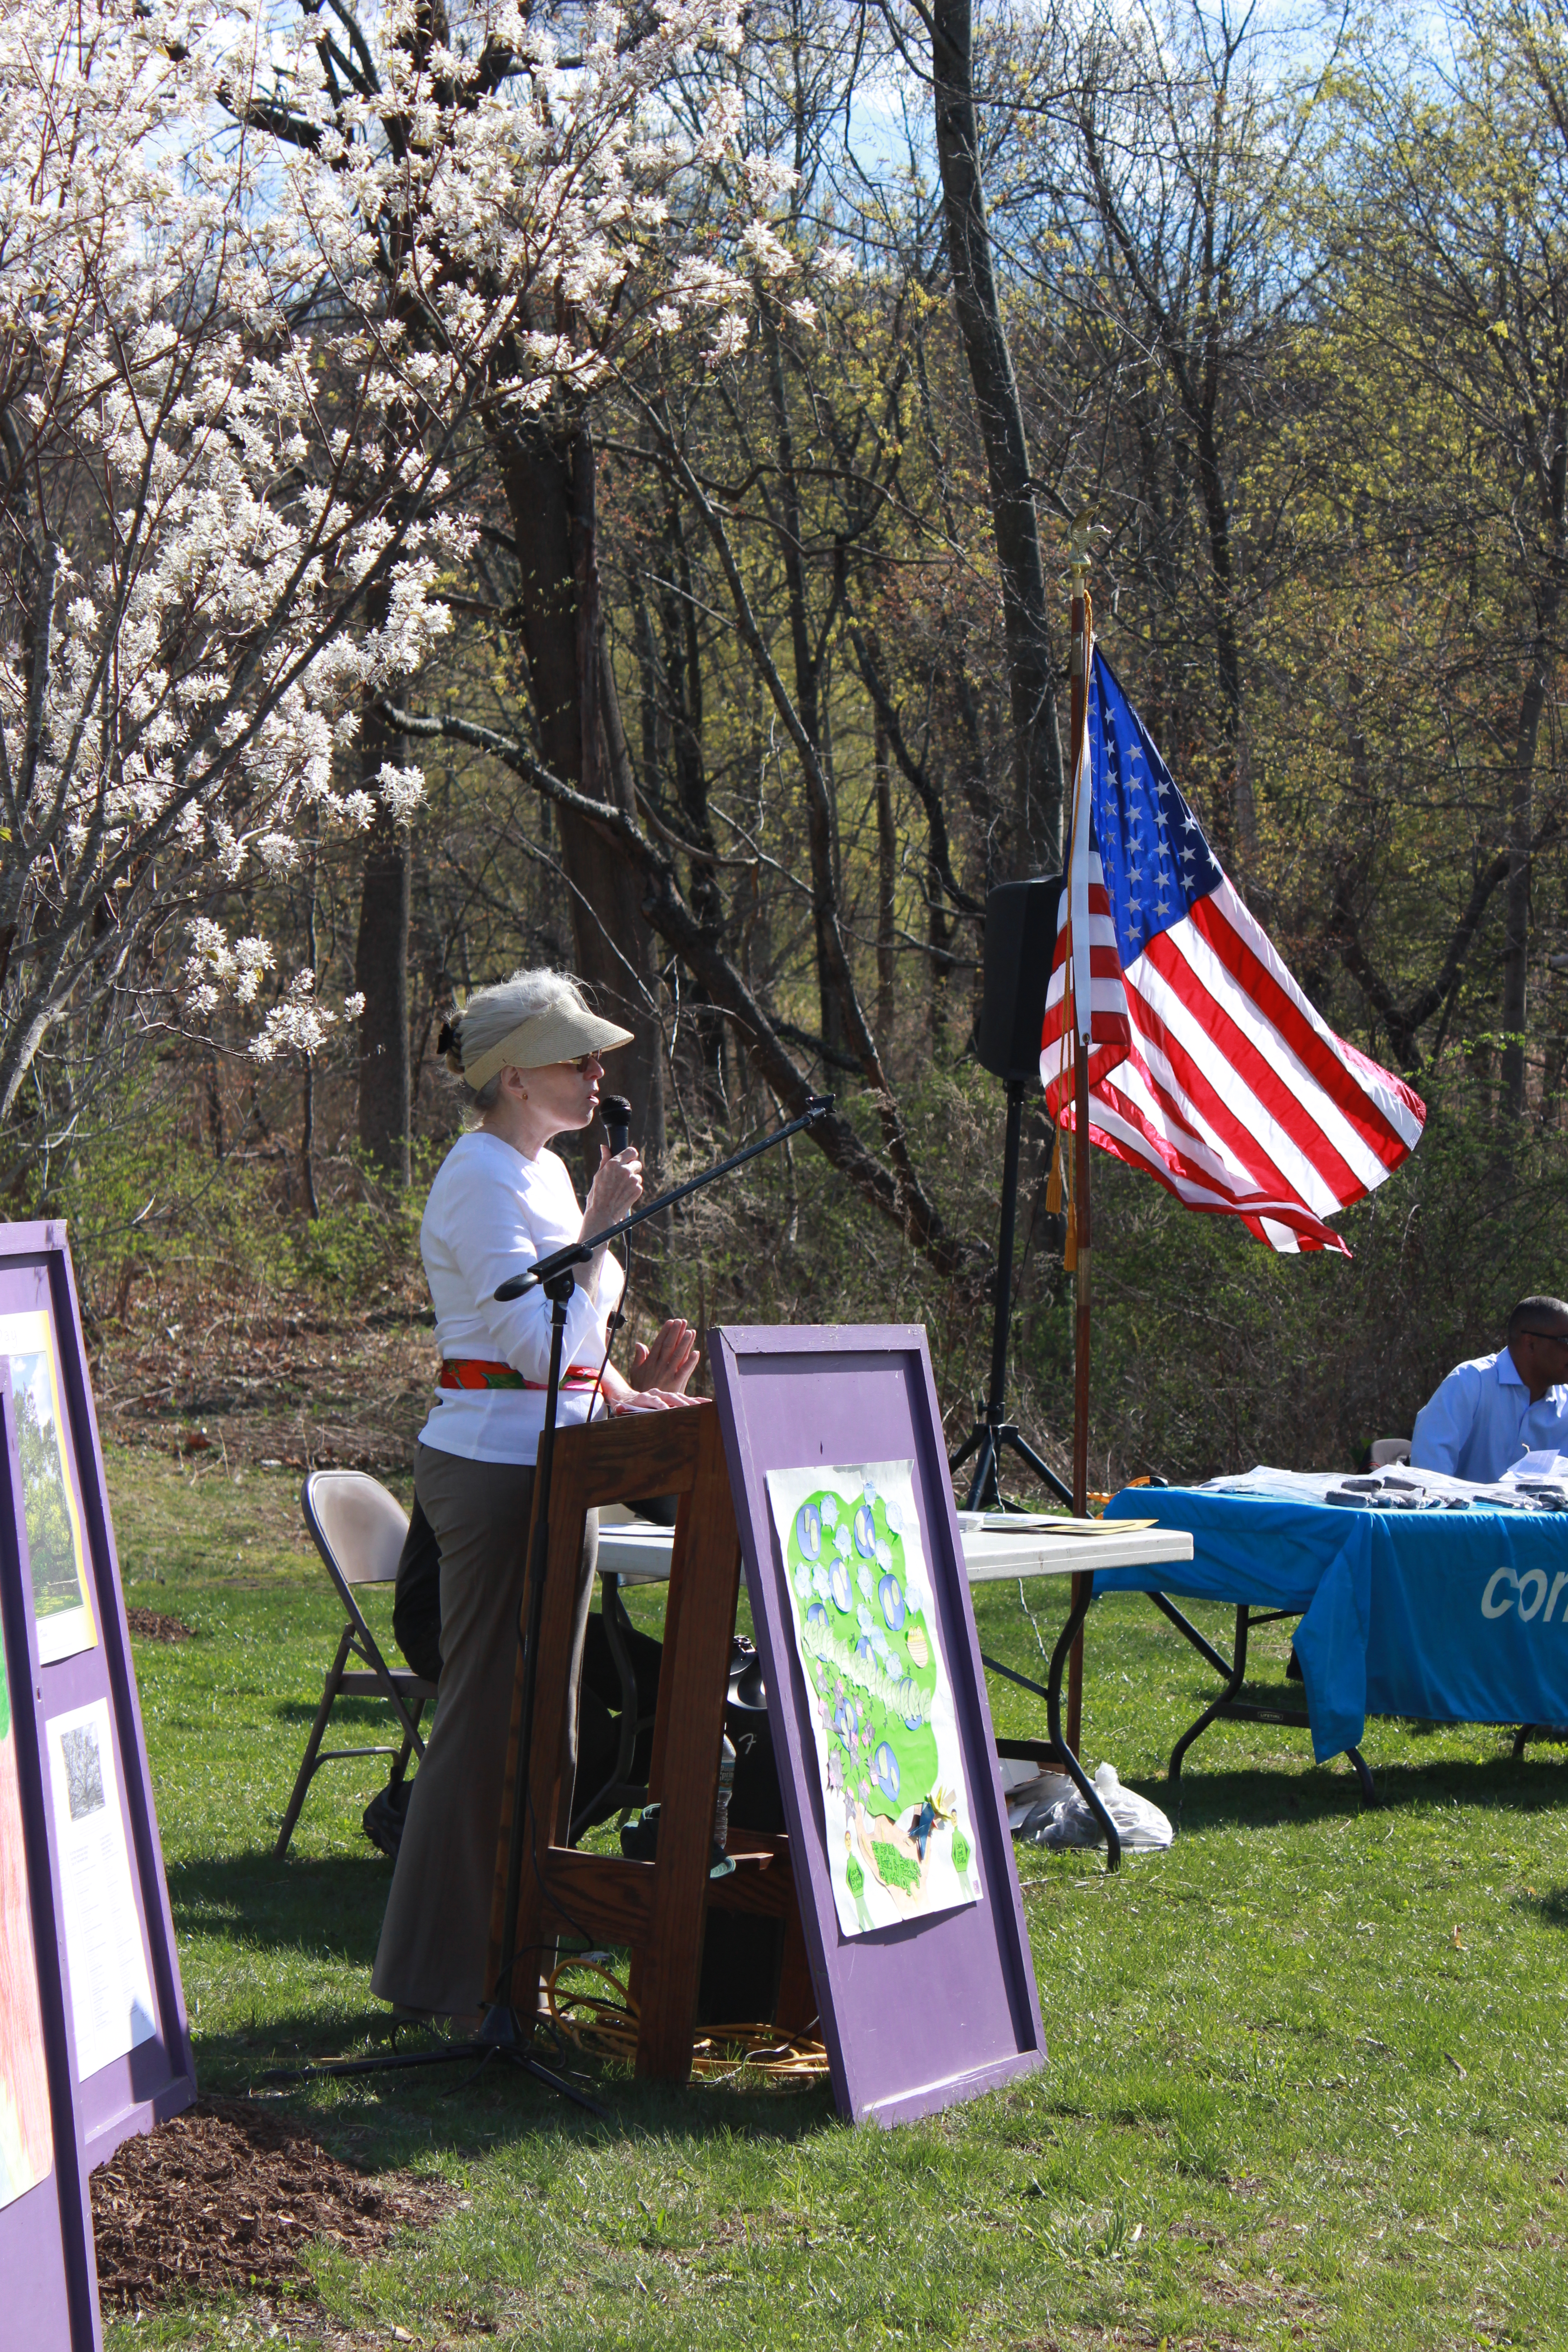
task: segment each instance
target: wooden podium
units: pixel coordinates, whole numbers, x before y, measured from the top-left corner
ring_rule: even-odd
[[[710,1880],[711,1836],[740,1567],[740,1545],[717,1410],[707,1402],[683,1409],[564,1430],[557,1435],[530,1774],[530,1801],[517,1918],[511,2002],[526,2028],[535,2015],[549,1948],[561,1935],[631,1947],[630,1994],[638,2010],[637,2073],[678,2084],[689,2080],[705,1923],[709,1906],[782,1918],[785,1928],[776,2021],[784,2031],[805,2031],[816,2012],[786,1837],[729,1830],[732,1874]],[[587,1512],[602,1505],[662,1493],[679,1495],[648,1788],[660,1808],[658,1857],[651,1863],[580,1852],[564,1843],[573,1792],[563,1790],[561,1767],[574,1596]],[[489,1979],[500,1969],[521,1686],[521,1654],[513,1700],[491,1918]]]

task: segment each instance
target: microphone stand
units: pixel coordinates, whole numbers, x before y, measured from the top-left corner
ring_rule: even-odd
[[[597,1233],[536,1261],[531,1267],[500,1283],[493,1295],[497,1302],[507,1303],[536,1286],[554,1298],[549,1285],[558,1274],[587,1263],[601,1247],[816,1122],[833,1109],[834,1096],[811,1096],[806,1112]]]
[[[523,1664],[506,1884],[503,1952],[491,2008],[481,2029],[481,2041],[503,2017],[510,2033],[521,2032],[511,1999],[511,1975],[517,1960],[517,1915],[521,1896],[525,1818],[532,1812],[530,1783],[540,1634],[542,1619],[549,1543],[549,1518],[564,1327],[578,1265],[588,1263],[600,1247],[815,1123],[832,1108],[832,1096],[812,1097],[807,1112],[591,1237],[563,1248],[498,1286],[494,1297],[503,1303],[534,1286],[543,1289],[552,1303],[552,1334],[544,1421],[536,1458],[531,1552],[529,1566],[523,1625],[520,1628]]]
[[[806,1112],[592,1236],[564,1246],[498,1286],[493,1297],[503,1304],[535,1287],[542,1289],[552,1306],[544,1421],[536,1456],[531,1550],[519,1633],[523,1667],[508,1857],[503,1952],[493,1993],[476,2037],[437,2051],[392,2053],[266,2072],[264,2081],[280,2083],[414,2068],[476,2059],[476,2075],[498,2053],[603,2121],[608,2111],[534,2057],[529,2045],[531,2021],[521,2021],[511,1999],[511,1977],[519,1955],[516,1940],[526,1822],[531,1817],[531,1777],[532,1729],[549,1544],[549,1512],[566,1315],[579,1267],[606,1244],[811,1126],[832,1110],[834,1097],[812,1096]]]
[[[1032,1447],[1005,1413],[1005,1393],[1013,1286],[1013,1267],[1025,1083],[1016,1077],[1006,1082],[1007,1107],[990,1380],[986,1399],[972,1432],[948,1465],[954,1477],[971,1455],[979,1452],[965,1507],[971,1511],[1005,1511],[1014,1508],[1001,1493],[1000,1477],[1003,1449],[1010,1449],[1069,1510],[1074,1507],[1072,1490]]]

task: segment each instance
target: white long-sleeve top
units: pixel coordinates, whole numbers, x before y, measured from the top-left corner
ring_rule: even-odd
[[[537,1389],[438,1390],[418,1442],[462,1458],[493,1463],[532,1463],[543,1423],[552,1307],[537,1287],[503,1305],[492,1296],[500,1283],[580,1235],[584,1213],[563,1161],[549,1149],[531,1160],[494,1135],[472,1130],[454,1144],[432,1184],[421,1226],[421,1255],[437,1316],[436,1333],[442,1356],[509,1363]],[[584,1365],[595,1373],[605,1350],[605,1317],[617,1305],[623,1286],[622,1270],[606,1253],[595,1297],[579,1284],[566,1309],[563,1369]],[[588,1417],[590,1391],[562,1388],[558,1424],[580,1423]]]

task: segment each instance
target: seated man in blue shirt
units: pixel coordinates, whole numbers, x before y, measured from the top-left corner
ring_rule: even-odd
[[[1506,1347],[1496,1354],[1460,1363],[1448,1374],[1415,1418],[1410,1457],[1413,1466],[1445,1472],[1476,1483],[1490,1484],[1530,1452],[1552,1450],[1568,1454],[1568,1301],[1535,1295],[1520,1301],[1508,1318]]]

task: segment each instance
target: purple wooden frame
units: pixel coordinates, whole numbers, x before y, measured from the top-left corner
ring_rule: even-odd
[[[195,2095],[195,2072],[78,1299],[63,1223],[0,1225],[0,1314],[43,1310],[49,1315],[56,1339],[67,1465],[79,1497],[97,1645],[73,1657],[40,1665],[27,1557],[16,1418],[7,1368],[0,1361],[0,1404],[6,1492],[0,1505],[0,1617],[5,1632],[52,2118],[54,2168],[48,2177],[0,2210],[0,2352],[84,2352],[101,2344],[88,2177],[124,2139],[187,2107]],[[82,2081],[77,2072],[47,1738],[50,1719],[101,1699],[109,1704],[133,1893],[153,1999],[154,2037]]]
[[[803,1924],[838,2109],[855,2120],[910,2121],[1037,2068],[1046,2056],[1043,2029],[924,1328],[904,1327],[716,1328],[710,1333],[710,1358],[761,1656]],[[852,1937],[841,1934],[827,1866],[824,1812],[809,1708],[765,1481],[768,1470],[910,1459],[932,1593],[950,1672],[984,1897],[981,1904]]]

